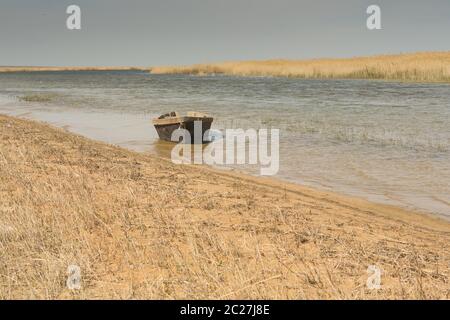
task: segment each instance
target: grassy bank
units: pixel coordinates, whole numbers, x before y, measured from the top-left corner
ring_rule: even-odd
[[[168,161],[97,142],[39,123],[0,116],[0,298],[231,298],[273,298],[300,299],[323,298],[449,298],[450,224],[428,216],[275,181],[222,172],[202,167],[175,165]],[[72,263],[81,267],[83,287],[78,291],[71,291],[66,288],[67,269]],[[366,286],[368,265],[377,265],[383,270],[381,290],[369,290]]]
[[[333,79],[339,78],[352,79],[375,79],[409,81],[430,82],[450,82],[450,52],[430,52],[424,53],[374,56],[370,57],[360,57],[344,59],[286,60],[249,61],[235,62],[228,62],[209,64],[201,64],[189,66],[179,66],[157,67],[152,68],[152,74],[192,74],[196,75],[215,74],[222,74],[240,76],[266,76]]]

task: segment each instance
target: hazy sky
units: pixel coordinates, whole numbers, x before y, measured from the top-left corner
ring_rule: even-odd
[[[0,0],[0,65],[125,65],[146,66],[166,64],[183,64],[230,60],[281,58],[293,58],[336,57],[431,50],[450,50],[450,0],[236,0],[8,0]],[[82,30],[72,32],[66,28],[66,7],[72,4],[80,5],[82,12]],[[378,4],[382,11],[382,30],[369,31],[366,27],[366,9],[371,4]]]

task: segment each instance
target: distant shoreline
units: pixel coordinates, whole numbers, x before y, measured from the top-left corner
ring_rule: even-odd
[[[37,66],[0,66],[0,73],[26,72],[35,72],[58,71],[134,71],[132,70],[139,71],[150,71],[150,68],[138,67],[55,67],[41,66],[43,67]]]
[[[233,61],[203,64],[198,64],[182,66],[126,67],[118,67],[110,66],[106,67],[84,66],[75,67],[27,66],[0,66],[0,73],[24,72],[73,71],[142,71],[154,74],[181,74],[202,76],[209,75],[251,76],[270,77],[278,77],[312,79],[343,79],[366,80],[377,80],[434,83],[450,83],[450,51],[442,52],[424,52],[390,55],[382,55],[347,58],[332,58],[301,60],[293,60],[281,59],[246,61]]]
[[[450,51],[445,52],[427,52],[391,55],[380,55],[376,56],[333,59],[289,60],[239,61],[205,64],[198,64],[186,66],[161,66],[151,68],[151,74],[178,74],[205,75],[220,74],[238,76],[263,76],[297,78],[314,79],[367,79],[421,82],[437,82],[450,83]]]

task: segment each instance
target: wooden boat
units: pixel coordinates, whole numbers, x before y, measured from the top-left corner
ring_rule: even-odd
[[[182,116],[177,112],[170,112],[152,120],[160,139],[167,141],[172,141],[171,138],[173,132],[178,129],[185,129],[189,131],[191,138],[191,143],[195,143],[194,138],[194,121],[201,121],[201,136],[202,138],[201,143],[209,142],[203,140],[204,133],[211,128],[211,125],[213,121],[213,118],[205,114],[197,112],[188,112],[186,116]]]

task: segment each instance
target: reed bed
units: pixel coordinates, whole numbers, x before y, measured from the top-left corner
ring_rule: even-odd
[[[374,79],[408,81],[425,82],[450,82],[450,52],[424,52],[422,53],[372,56],[368,57],[359,57],[344,59],[285,60],[246,61],[238,62],[228,62],[208,64],[198,64],[190,66],[171,66],[153,67],[151,72],[155,74],[186,74],[199,75],[222,74],[238,76],[265,76],[326,79]]]
[[[332,299],[417,299],[450,298],[450,250],[450,223],[414,213],[335,196],[304,188],[199,167],[174,165],[169,161],[93,141],[46,125],[0,115],[0,298],[63,299],[107,298],[118,299],[148,298],[153,299]],[[368,265],[377,265],[382,270],[381,289],[371,290],[366,286]],[[68,265],[78,265],[81,269],[81,290],[71,290],[66,286]]]

